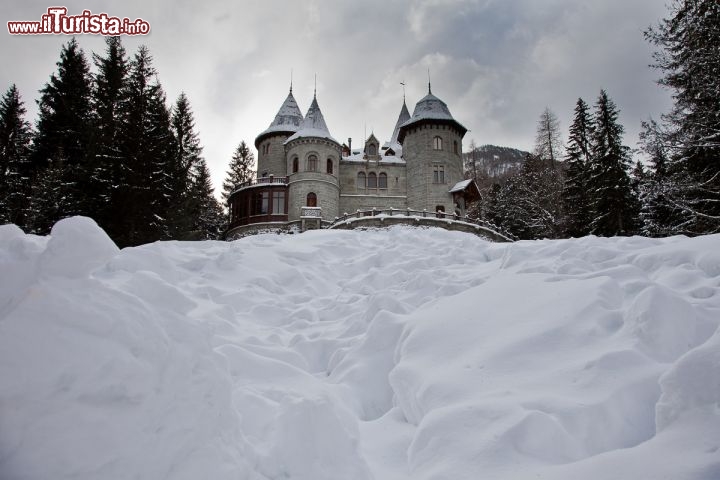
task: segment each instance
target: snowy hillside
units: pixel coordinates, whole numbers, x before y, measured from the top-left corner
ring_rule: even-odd
[[[57,223],[50,237],[29,237],[13,226],[0,226],[0,479],[387,480],[553,479],[718,480],[720,469],[720,236],[658,240],[635,238],[566,240],[492,244],[470,235],[439,230],[398,228],[382,231],[314,231],[299,235],[250,237],[234,242],[158,243],[120,251],[88,218],[73,218]]]

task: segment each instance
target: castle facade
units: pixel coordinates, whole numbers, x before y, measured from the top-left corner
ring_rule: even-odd
[[[477,197],[477,187],[472,181],[463,179],[462,139],[468,129],[454,119],[445,103],[432,94],[428,84],[428,94],[417,103],[411,117],[404,100],[391,139],[382,144],[372,133],[360,148],[353,148],[350,138],[346,144],[338,142],[330,133],[315,95],[305,117],[300,111],[291,89],[270,126],[256,137],[257,161],[257,178],[238,187],[229,198],[230,218],[228,238],[239,236],[248,230],[275,229],[301,224],[305,230],[305,220],[313,219],[316,227],[324,226],[347,214],[393,209],[430,212],[437,215],[464,216],[467,203]]]

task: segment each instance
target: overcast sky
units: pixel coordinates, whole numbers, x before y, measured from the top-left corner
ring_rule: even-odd
[[[373,131],[382,142],[390,137],[402,103],[404,80],[409,111],[427,92],[427,72],[430,68],[433,93],[446,102],[455,118],[469,129],[463,143],[466,151],[471,141],[532,150],[538,118],[546,105],[559,116],[564,139],[578,96],[593,104],[603,87],[621,110],[620,121],[626,128],[625,144],[635,149],[641,121],[669,110],[670,94],[655,84],[659,72],[650,68],[652,50],[641,33],[667,14],[662,0],[361,0],[153,1],[147,0],[38,2],[34,0],[5,0],[0,7],[3,24],[11,20],[38,20],[50,5],[66,5],[69,14],[79,14],[85,9],[118,17],[141,18],[152,25],[149,36],[122,38],[131,55],[140,43],[148,45],[170,103],[183,91],[188,95],[216,189],[221,185],[230,157],[241,139],[252,145],[255,137],[269,125],[288,92],[292,68],[294,93],[303,114],[311,103],[316,73],[318,101],[332,135],[343,143],[351,136],[356,146]],[[0,87],[4,91],[13,83],[18,85],[33,123],[36,118],[38,93],[54,71],[62,44],[70,40],[66,35],[10,36],[5,29],[0,46],[3,61],[0,73]],[[87,54],[104,51],[103,37],[79,34],[78,41]]]

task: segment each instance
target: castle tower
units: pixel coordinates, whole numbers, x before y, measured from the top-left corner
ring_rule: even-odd
[[[289,190],[288,221],[299,220],[302,206],[320,207],[323,220],[333,221],[339,214],[339,200],[340,196],[339,177],[339,165],[341,157],[342,147],[330,134],[315,95],[299,130],[285,141],[286,170],[289,177]]]
[[[258,177],[268,176],[283,177],[288,174],[285,154],[284,141],[300,129],[304,119],[293,95],[291,85],[289,93],[269,127],[255,138],[255,146],[258,152],[258,164],[257,173]]]
[[[446,104],[431,93],[430,83],[428,85],[428,94],[416,104],[412,117],[399,126],[397,134],[397,142],[401,144],[403,157],[406,163],[407,173],[407,207],[414,210],[426,210],[430,212],[443,211],[451,214],[459,209],[450,190],[459,182],[463,180],[462,139],[468,130],[453,118]]]

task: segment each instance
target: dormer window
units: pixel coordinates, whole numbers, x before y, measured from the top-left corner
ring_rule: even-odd
[[[368,144],[368,150],[367,152],[369,156],[374,156],[377,154],[377,150],[375,145],[374,144],[370,144],[369,146]]]

